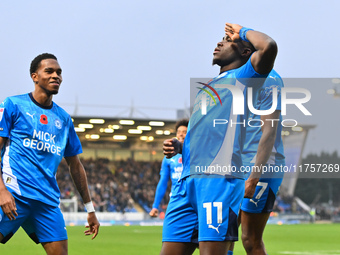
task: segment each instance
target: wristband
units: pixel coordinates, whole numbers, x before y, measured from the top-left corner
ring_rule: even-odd
[[[244,27],[243,26],[240,30],[239,34],[241,39],[242,40],[248,42],[250,41],[246,38],[246,33],[249,31],[253,31],[253,29]]]
[[[88,214],[89,213],[95,212],[95,211],[92,201],[89,202],[84,204],[84,205]]]

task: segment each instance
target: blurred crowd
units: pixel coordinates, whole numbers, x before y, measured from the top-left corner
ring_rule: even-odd
[[[148,213],[151,209],[159,177],[161,162],[157,161],[153,162],[139,162],[132,160],[110,161],[106,159],[81,159],[87,174],[88,184],[95,209],[99,212],[135,212],[140,208]],[[66,162],[63,160],[59,167],[57,175],[57,179],[61,194],[61,199],[72,199],[78,203],[78,211],[83,212],[84,208],[83,203],[73,184]],[[74,207],[68,203],[61,203],[62,211],[72,211]],[[164,208],[168,202],[169,188],[166,195],[160,206]]]
[[[289,195],[285,195],[281,193],[279,193],[276,198],[275,203],[273,209],[274,212],[283,213],[294,213],[292,214],[300,213],[304,213],[304,209],[299,206],[294,198],[294,196]]]
[[[88,180],[88,184],[95,209],[99,212],[131,212],[142,211],[149,212],[152,208],[154,198],[156,189],[160,176],[161,161],[147,162],[135,161],[131,159],[118,161],[111,161],[107,159],[81,159],[86,171]],[[77,211],[84,212],[83,202],[80,197],[73,183],[65,160],[63,160],[59,167],[57,175],[57,179],[61,194],[61,199],[67,199],[77,204]],[[297,214],[306,213],[297,203],[293,196],[285,195],[279,192],[274,207],[273,211],[278,213],[291,214]],[[328,219],[335,215],[340,215],[340,207],[331,207],[328,205],[319,204],[314,206],[317,219]],[[162,201],[159,210],[165,212],[169,199],[169,194],[171,186],[169,181],[167,191]],[[74,204],[70,203],[61,203],[62,211],[74,211]]]

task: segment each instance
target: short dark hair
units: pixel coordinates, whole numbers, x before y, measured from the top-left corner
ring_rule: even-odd
[[[252,52],[252,53],[256,51],[255,47],[249,42],[243,41],[241,41],[244,47],[249,48]]]
[[[176,133],[178,129],[181,125],[182,126],[188,127],[188,121],[189,123],[188,119],[183,119],[179,120],[176,124],[175,127]]]
[[[32,75],[32,73],[35,73],[39,67],[42,60],[49,59],[53,59],[57,60],[56,56],[52,55],[54,54],[46,53],[42,53],[44,54],[41,54],[34,58],[31,63],[30,68],[30,75]]]

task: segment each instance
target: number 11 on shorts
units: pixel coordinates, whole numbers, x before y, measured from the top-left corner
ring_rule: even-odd
[[[210,203],[212,202],[206,202],[208,203],[203,203],[203,208],[206,208],[206,210],[207,224],[212,224],[212,203],[214,207],[217,207],[217,222],[218,224],[222,223],[222,202],[216,202]]]

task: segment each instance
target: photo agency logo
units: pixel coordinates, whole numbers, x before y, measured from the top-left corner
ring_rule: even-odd
[[[204,87],[206,87],[208,88],[215,94],[219,101],[221,106],[222,106],[222,102],[220,97],[216,90],[209,85],[205,83],[201,82],[196,82],[204,86],[203,88],[198,87],[197,88],[207,93],[202,95],[201,112],[202,115],[206,115],[207,113],[207,101],[206,94],[208,94],[213,101],[215,105],[217,104],[215,99],[211,92],[210,92],[206,89]]]
[[[287,118],[287,110],[288,106],[295,111],[297,110],[305,116],[312,116],[311,112],[306,108],[305,104],[309,102],[311,98],[311,92],[307,89],[299,87],[283,87],[276,85],[254,87],[244,86],[238,79],[235,85],[229,84],[214,84],[211,79],[208,83],[196,82],[197,83],[204,86],[202,87],[196,87],[201,93],[196,99],[193,111],[194,113],[200,110],[201,115],[207,115],[209,111],[213,107],[222,107],[225,99],[230,102],[230,96],[231,98],[231,115],[245,115],[247,110],[250,117],[245,121],[232,123],[232,118],[228,119],[213,119],[213,126],[220,125],[224,125],[228,124],[232,126],[236,124],[251,127],[262,127],[267,120],[273,124],[276,122],[280,122],[283,127],[294,127],[298,125],[297,119]],[[265,116],[274,113],[277,109],[281,110],[282,119],[269,119],[253,118],[253,116]],[[271,103],[270,107],[260,107],[260,102],[264,100]],[[219,104],[216,102],[218,98]],[[197,99],[199,100],[197,105]]]

